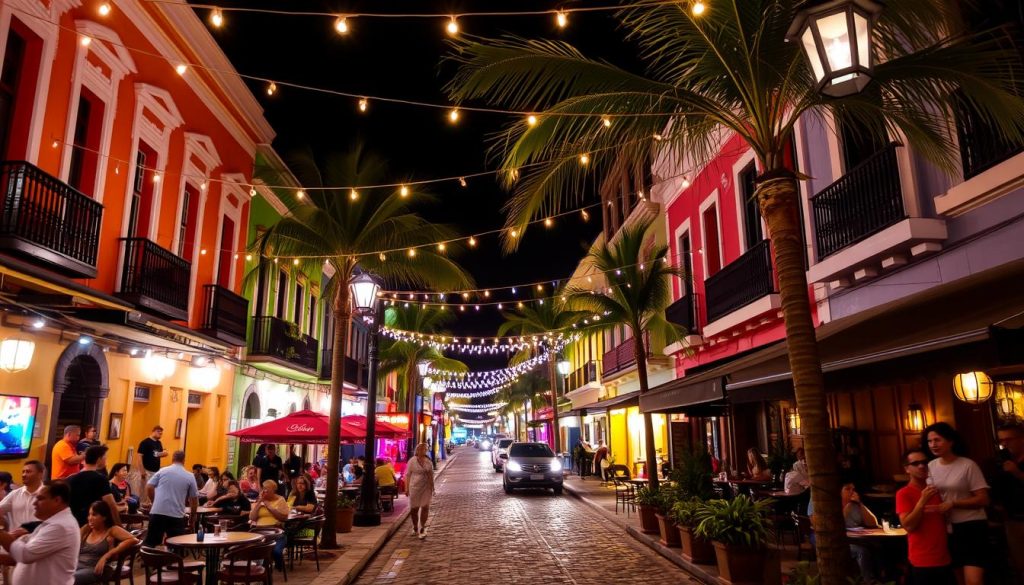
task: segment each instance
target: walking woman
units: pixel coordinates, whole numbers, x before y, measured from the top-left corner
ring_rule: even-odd
[[[929,464],[930,475],[943,500],[935,510],[946,514],[952,529],[948,542],[954,568],[962,573],[961,583],[968,585],[982,585],[984,581],[984,568],[987,563],[988,529],[985,507],[989,504],[989,487],[979,466],[972,460],[963,456],[967,449],[958,433],[949,423],[940,422],[927,426],[922,435],[923,445],[935,458]],[[927,505],[925,511],[930,511]]]
[[[430,502],[434,492],[434,479],[433,464],[427,456],[427,444],[420,443],[416,446],[414,455],[408,462],[406,472],[406,494],[409,498],[413,528],[413,534],[422,540],[426,538],[426,530],[425,526],[428,518]]]

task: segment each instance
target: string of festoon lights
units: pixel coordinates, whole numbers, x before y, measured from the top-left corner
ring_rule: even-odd
[[[499,409],[507,405],[507,402],[495,402],[491,403],[471,404],[455,404],[449,403],[446,407],[450,410],[473,413],[486,413],[490,411]]]
[[[466,426],[470,428],[478,428],[483,425],[490,424],[494,422],[497,418],[492,416],[488,418],[480,419],[465,418],[457,415],[452,415],[455,422],[463,426]],[[479,425],[477,426],[471,426],[473,425]]]
[[[540,365],[547,362],[558,350],[551,350],[530,358],[513,366],[501,369],[484,372],[470,372],[480,375],[473,377],[459,377],[461,374],[451,373],[434,374],[442,376],[439,381],[449,390],[481,390],[496,391],[503,387],[513,383],[520,377]]]
[[[505,384],[503,385],[497,386],[476,392],[447,392],[445,397],[456,399],[472,399],[481,398],[495,395],[512,384]]]

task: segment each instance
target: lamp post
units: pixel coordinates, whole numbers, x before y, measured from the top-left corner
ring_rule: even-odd
[[[418,395],[422,393],[422,387],[427,384],[429,370],[431,363],[429,360],[419,360],[416,365],[419,376],[417,383],[409,382],[408,389],[407,405],[410,418],[410,425],[409,430],[410,434],[407,446],[407,458],[411,458],[419,438],[419,427],[420,417],[417,412],[416,407],[416,399]]]
[[[377,372],[379,364],[379,351],[378,353],[380,327],[384,319],[384,304],[377,298],[382,284],[379,279],[367,273],[362,273],[353,277],[349,283],[355,311],[368,322],[370,333],[368,355],[369,360],[368,377],[368,388],[365,445],[365,457],[368,465],[374,465],[376,460],[375,443],[375,430],[377,391]],[[372,469],[364,475],[353,523],[358,526],[377,526],[382,522],[378,503],[376,479]]]

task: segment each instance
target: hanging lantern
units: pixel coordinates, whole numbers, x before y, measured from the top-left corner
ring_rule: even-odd
[[[986,401],[993,395],[993,382],[984,372],[969,372],[956,375],[954,379],[954,393],[958,399],[967,403],[977,405]]]
[[[353,305],[357,312],[364,313],[368,313],[374,310],[379,292],[381,288],[381,283],[379,279],[366,272],[353,276],[349,284]]]
[[[800,415],[798,409],[794,408],[789,415],[789,426],[792,434],[797,435],[801,435],[801,420]]]
[[[1002,418],[1014,418],[1018,417],[1017,406],[1021,401],[1024,390],[1024,381],[1014,381],[1012,382],[1000,382],[996,384],[995,397],[995,404],[998,415]]]
[[[909,432],[913,432],[917,433],[922,432],[926,425],[926,419],[924,411],[921,405],[916,402],[911,402],[908,407],[905,425],[905,430]]]
[[[8,372],[13,373],[25,370],[29,367],[34,353],[34,349],[35,345],[33,341],[15,338],[11,338],[0,341],[0,368]]]
[[[800,43],[806,55],[817,83],[818,92],[834,97],[848,96],[861,92],[868,83],[874,67],[874,52],[871,47],[873,26],[881,13],[883,5],[875,0],[809,0],[801,5],[786,35],[788,41]]]
[[[418,372],[421,377],[426,377],[430,366],[431,362],[427,360],[422,360],[417,363],[417,368]]]
[[[570,373],[571,363],[567,360],[560,360],[557,364],[557,370],[563,377],[568,375]]]

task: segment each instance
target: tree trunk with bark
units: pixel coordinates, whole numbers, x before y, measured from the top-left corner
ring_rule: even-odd
[[[793,173],[784,169],[773,169],[761,177],[755,193],[766,222],[773,247],[795,396],[800,415],[813,502],[817,557],[823,585],[845,585],[853,563],[849,552],[840,498],[840,480],[831,436],[823,377],[811,309],[804,265],[805,252],[798,212],[797,182]]]
[[[659,482],[652,415],[648,412],[643,412],[645,431],[646,468],[648,477],[648,487],[653,491],[659,489]],[[634,351],[641,396],[649,391],[646,349],[644,345],[643,332],[638,325],[633,327]]]
[[[549,369],[550,385],[552,413],[552,444],[556,456],[560,453],[558,420],[557,411],[557,390],[556,367],[556,363],[553,355],[549,357]]]
[[[414,363],[412,364],[407,364],[406,371],[406,395],[405,393],[406,405],[409,416],[409,430],[410,434],[407,443],[406,458],[411,460],[416,444],[416,439],[417,421],[415,419],[415,394],[413,390],[414,386],[418,381],[416,377],[418,374],[418,365]]]
[[[327,549],[338,549],[336,534],[336,515],[338,495],[339,461],[340,452],[341,408],[344,381],[345,359],[347,351],[347,335],[351,318],[351,306],[348,286],[342,285],[337,288],[333,309],[334,313],[334,341],[332,354],[331,381],[331,409],[329,413],[329,423],[327,449],[327,466],[326,489],[324,506],[325,520],[322,532],[320,548]]]

